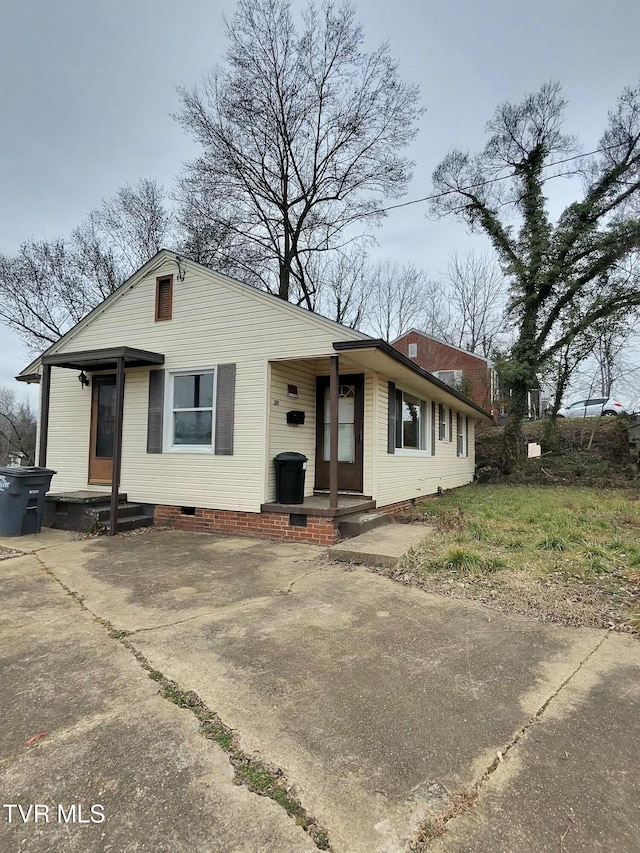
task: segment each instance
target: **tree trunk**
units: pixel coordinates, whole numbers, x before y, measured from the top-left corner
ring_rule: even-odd
[[[503,473],[509,474],[518,464],[522,455],[522,424],[528,414],[528,386],[526,382],[521,380],[515,380],[511,388],[511,396],[509,404],[508,420],[504,430],[502,465]]]

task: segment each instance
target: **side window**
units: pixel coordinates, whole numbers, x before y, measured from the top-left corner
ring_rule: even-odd
[[[395,388],[395,400],[389,399],[390,406],[395,403],[395,417],[394,421],[395,431],[395,449],[422,450],[426,449],[427,408],[424,401],[407,392]]]
[[[417,344],[415,343],[409,343],[408,346],[408,357],[411,358],[416,358],[417,356]]]
[[[193,373],[175,374],[171,376],[170,403],[171,407],[170,434],[171,447],[184,447],[213,448],[213,412],[214,370]]]
[[[459,457],[463,457],[467,455],[467,438],[468,434],[467,423],[467,418],[459,413],[457,413],[457,454]]]

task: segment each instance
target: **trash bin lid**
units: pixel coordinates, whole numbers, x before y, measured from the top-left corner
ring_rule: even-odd
[[[290,462],[305,462],[309,460],[307,458],[304,454],[296,452],[282,452],[275,456],[275,461]]]
[[[53,475],[57,473],[55,470],[37,466],[7,466],[5,467],[0,467],[0,475],[12,477],[25,477],[49,475]]]

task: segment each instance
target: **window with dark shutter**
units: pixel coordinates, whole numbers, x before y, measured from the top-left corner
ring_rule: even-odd
[[[387,452],[393,454],[395,453],[396,441],[396,392],[395,383],[391,382],[388,382],[388,447]]]
[[[163,449],[163,421],[165,370],[152,370],[149,375],[148,417],[147,436],[147,453],[162,453]]]
[[[218,368],[218,376],[216,388],[216,416],[215,439],[215,453],[219,455],[233,455],[234,441],[234,411],[236,364],[220,364]]]
[[[156,278],[156,293],[155,316],[156,321],[170,320],[172,317],[172,301],[173,275]]]

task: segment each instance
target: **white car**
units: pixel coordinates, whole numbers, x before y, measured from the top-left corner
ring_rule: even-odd
[[[558,409],[558,417],[569,418],[577,418],[594,417],[602,415],[608,416],[623,415],[627,413],[625,407],[620,403],[611,398],[607,399],[603,398],[593,398],[577,401],[566,407]]]

